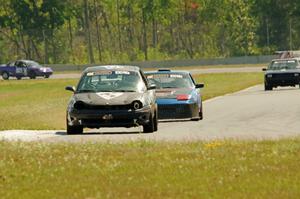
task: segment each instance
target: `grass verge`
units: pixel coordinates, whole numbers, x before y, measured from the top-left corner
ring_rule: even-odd
[[[0,192],[1,198],[31,198],[74,198],[199,198],[273,198],[300,198],[300,175],[299,171],[300,153],[300,139],[288,139],[290,140],[256,142],[252,141],[225,141],[178,143],[156,143],[143,141],[123,144],[60,144],[30,143],[18,143],[0,142]]]
[[[74,79],[65,80],[63,79],[37,79],[35,80],[23,80],[19,81],[15,80],[4,81],[0,81],[0,130],[17,129],[31,129],[35,130],[50,129],[54,129],[56,130],[65,128],[65,113],[68,100],[72,94],[64,90],[64,87],[68,85],[76,85],[78,80]],[[203,90],[203,100],[237,91],[263,82],[263,75],[260,73],[225,73],[223,74],[211,74],[195,75],[196,81],[205,83],[205,87]]]

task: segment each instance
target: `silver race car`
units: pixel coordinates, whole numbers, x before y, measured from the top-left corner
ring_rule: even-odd
[[[83,128],[118,127],[132,127],[142,125],[144,133],[151,133],[157,131],[158,122],[157,121],[157,107],[155,93],[156,85],[149,85],[149,84],[143,73],[138,67],[132,66],[114,66],[100,66],[87,68],[84,72],[78,84],[77,88],[70,86],[66,87],[66,90],[72,91],[74,93],[69,102],[67,110],[66,125],[68,134],[79,134],[83,133]]]

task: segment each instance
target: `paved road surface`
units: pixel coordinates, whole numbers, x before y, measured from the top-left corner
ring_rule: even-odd
[[[264,92],[262,84],[240,92],[209,100],[204,103],[204,120],[197,122],[189,121],[162,123],[159,124],[159,131],[152,134],[139,134],[140,128],[124,129],[126,128],[93,130],[84,135],[75,135],[69,136],[63,131],[8,131],[0,132],[0,139],[14,140],[18,139],[26,141],[31,141],[40,140],[50,142],[92,142],[96,141],[107,142],[120,142],[132,140],[180,141],[201,140],[224,139],[276,139],[286,137],[300,136],[300,127],[299,123],[300,115],[300,92],[299,88],[279,88],[272,91]]]

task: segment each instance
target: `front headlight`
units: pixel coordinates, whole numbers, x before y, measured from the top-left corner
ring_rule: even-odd
[[[268,78],[272,78],[272,74],[268,74],[267,76]]]
[[[76,101],[73,106],[75,109],[79,110],[84,109],[85,105],[85,103],[81,101]]]
[[[132,104],[132,108],[133,110],[137,110],[143,108],[143,103],[141,101],[135,100],[137,101],[133,101]]]
[[[295,73],[294,76],[299,76],[299,73]]]

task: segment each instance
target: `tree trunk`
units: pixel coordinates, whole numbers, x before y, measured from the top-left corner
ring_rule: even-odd
[[[73,38],[72,27],[71,20],[69,17],[68,21],[68,25],[69,37],[69,42],[71,53],[71,57],[73,64],[75,61],[74,57],[73,44]]]
[[[122,46],[121,39],[122,41],[121,36],[120,21],[120,11],[119,0],[116,1],[117,7],[117,19],[118,33],[119,48],[120,53],[121,51],[122,53]]]
[[[45,33],[45,30],[43,30],[43,34],[44,46],[44,64],[48,64],[49,62],[48,50],[49,46],[48,40]]]
[[[97,11],[98,11],[97,6],[96,0],[94,0],[94,12],[95,18],[96,28],[97,40],[98,56],[100,62],[102,62],[103,58],[102,57],[102,52],[101,50],[102,46],[101,42],[102,44],[102,41],[100,29],[98,18]]]
[[[153,48],[156,48],[157,46],[157,22],[154,16],[152,18],[152,44]]]
[[[87,0],[84,0],[84,22],[86,42],[87,42],[88,48],[89,62],[91,63],[95,63],[93,52],[93,49],[91,39],[90,28],[89,19],[88,2]]]
[[[128,33],[128,39],[131,46],[134,46],[134,26],[132,9],[131,5],[128,5],[127,10],[127,14],[129,22]]]
[[[148,58],[148,51],[147,36],[147,32],[146,28],[147,28],[146,22],[146,18],[144,9],[142,9],[142,27],[143,41],[143,45],[144,57],[147,62]]]

